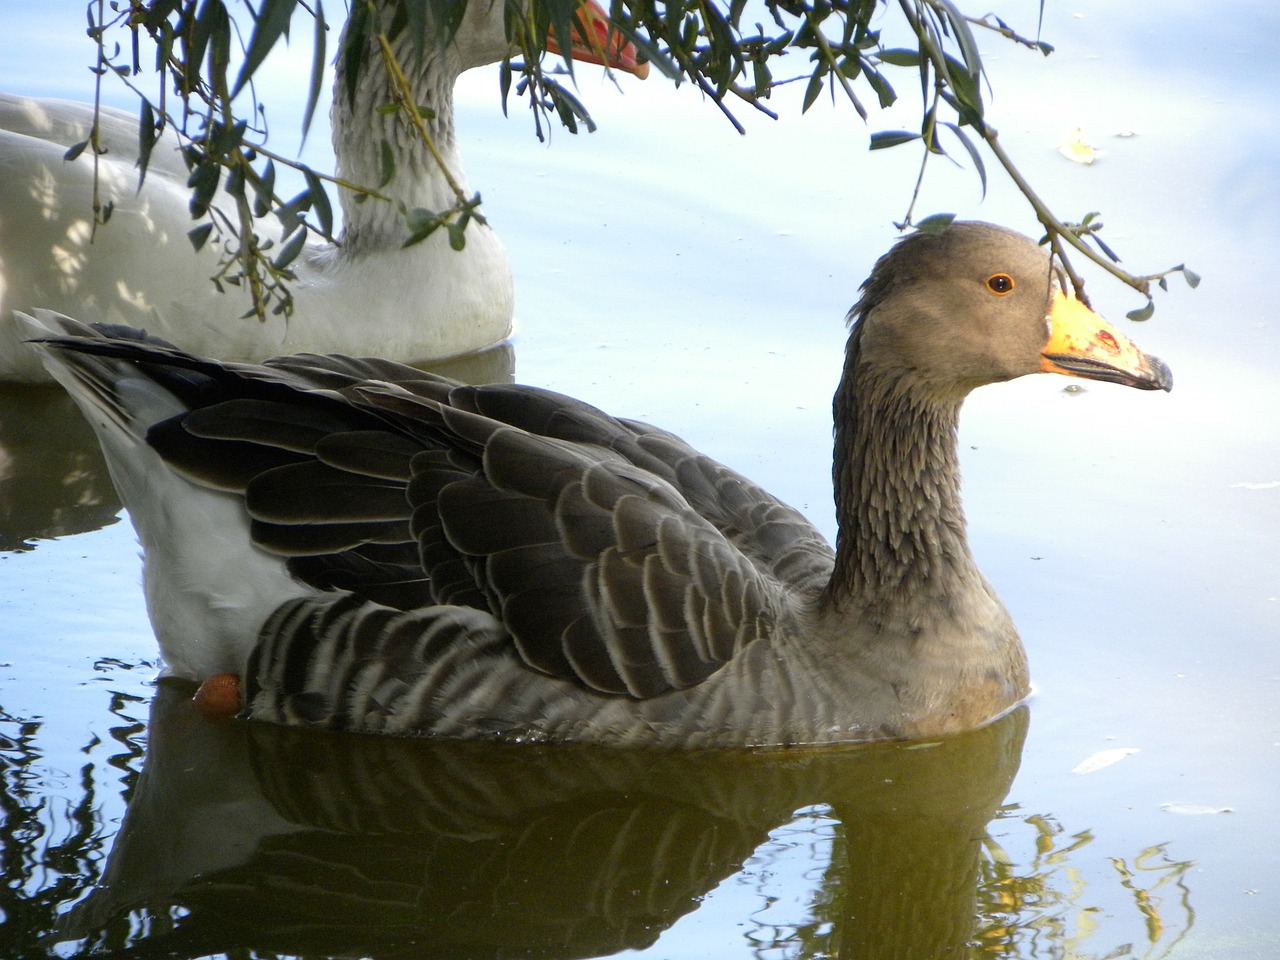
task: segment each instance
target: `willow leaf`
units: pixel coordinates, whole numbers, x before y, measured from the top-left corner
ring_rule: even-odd
[[[297,5],[297,0],[263,0],[257,15],[255,26],[246,50],[245,59],[230,96],[234,97],[250,79],[282,36],[287,36],[293,13]]]

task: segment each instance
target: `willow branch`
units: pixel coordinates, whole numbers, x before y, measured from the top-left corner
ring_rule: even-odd
[[[1071,281],[1081,299],[1087,301],[1084,291],[1084,280],[1073,270],[1059,241],[1064,241],[1091,261],[1127,285],[1150,299],[1150,282],[1159,279],[1163,274],[1140,276],[1132,275],[1086,244],[1080,233],[1056,217],[1017,168],[999,141],[998,131],[985,124],[981,132],[987,144],[1012,180],[1033,208],[1039,221],[1048,232],[1052,246],[1061,259]]]
[[[470,201],[445,161],[425,123],[418,105],[414,103],[411,94],[412,88],[391,46],[385,31],[380,29],[376,36],[384,66],[391,81],[393,98],[410,123],[437,165],[456,200],[455,209],[465,208]],[[482,224],[486,222],[480,214],[473,213],[474,220]]]
[[[827,39],[820,29],[819,23],[815,22],[812,9],[806,9],[806,20],[815,37],[815,41],[833,76],[837,77],[842,88],[856,111],[865,123],[868,118],[868,113],[854,92],[848,79],[840,69],[833,51]]]

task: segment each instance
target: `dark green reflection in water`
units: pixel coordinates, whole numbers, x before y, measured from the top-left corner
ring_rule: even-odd
[[[939,743],[770,752],[669,753],[569,747],[457,744],[358,737],[203,719],[190,708],[188,687],[164,683],[153,702],[145,767],[136,751],[138,724],[124,712],[113,734],[126,749],[112,756],[129,811],[100,876],[98,870],[110,828],[98,821],[92,773],[83,771],[61,828],[49,830],[48,795],[37,799],[26,783],[40,756],[37,725],[11,720],[5,754],[5,932],[21,956],[201,957],[213,954],[443,958],[589,957],[648,947],[729,877],[742,909],[724,956],[886,958],[1133,956],[1168,947],[1191,922],[1187,902],[1154,893],[1160,884],[1178,883],[1187,866],[1152,857],[1118,873],[1147,939],[1136,952],[1083,952],[1088,893],[1071,861],[1087,850],[1088,834],[1066,837],[1050,820],[1000,807],[1017,767],[1027,721],[1023,710],[985,729]],[[799,844],[812,859],[803,891],[808,919],[781,927],[769,924],[770,858]],[[993,838],[1002,834],[1036,849],[1029,862],[1017,863]],[[1153,869],[1154,887],[1138,882],[1142,867]]]
[[[116,521],[120,506],[95,437],[67,394],[59,387],[22,387],[0,383],[0,551],[31,550],[33,539],[63,536],[98,529]]]

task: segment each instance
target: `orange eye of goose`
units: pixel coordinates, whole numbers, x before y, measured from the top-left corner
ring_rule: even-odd
[[[987,279],[986,284],[991,291],[998,295],[1003,295],[1007,294],[1013,290],[1015,286],[1014,280],[1007,274],[1000,273],[992,276]]]

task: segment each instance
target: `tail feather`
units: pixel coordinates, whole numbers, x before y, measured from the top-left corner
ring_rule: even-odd
[[[116,489],[128,510],[144,552],[144,590],[168,673],[200,681],[216,673],[241,671],[261,625],[281,602],[316,592],[288,575],[284,560],[253,545],[243,499],[173,468],[148,441],[188,412],[198,395],[235,374],[220,363],[193,358],[164,341],[128,327],[87,324],[43,310],[34,317],[21,317],[51,376],[66,388],[98,436]]]

